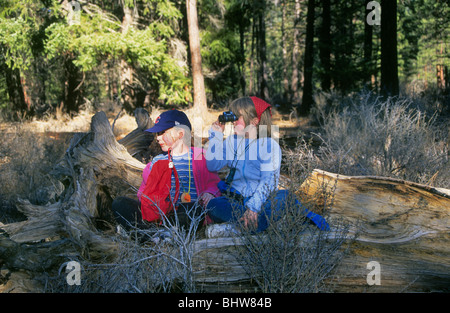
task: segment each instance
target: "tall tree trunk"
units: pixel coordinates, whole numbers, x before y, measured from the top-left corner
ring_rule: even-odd
[[[198,22],[197,11],[197,0],[186,0],[186,8],[188,25],[189,35],[189,44],[191,55],[191,62],[193,82],[193,88],[194,110],[199,113],[207,111],[207,103],[204,83],[204,79],[202,71],[202,64],[200,42]]]
[[[398,66],[397,45],[397,0],[382,0],[381,3],[381,93],[385,96],[395,96],[399,94]]]
[[[312,81],[314,58],[314,50],[313,46],[314,42],[314,30],[315,8],[315,0],[308,0],[307,24],[306,37],[305,52],[304,69],[304,73],[305,77],[303,89],[302,103],[299,110],[299,114],[304,116],[309,114],[310,111],[313,104],[313,94]]]
[[[286,15],[286,0],[282,0],[281,4],[282,14],[282,20],[281,27],[282,39],[281,46],[282,44],[283,66],[283,94],[282,92],[283,99],[283,103],[286,101],[289,93],[289,81],[287,75],[288,64],[287,55],[287,35],[285,27]]]
[[[259,3],[260,5],[258,17],[259,19],[259,30],[258,34],[259,42],[259,54],[260,70],[259,74],[260,80],[259,78],[260,86],[259,95],[262,99],[269,100],[268,80],[267,69],[266,44],[266,29],[265,18],[266,4],[266,0],[261,0]]]
[[[364,32],[364,63],[363,72],[364,70],[363,76],[364,84],[367,86],[371,86],[371,77],[373,74],[373,64],[372,55],[373,45],[372,41],[373,35],[373,26],[365,21]],[[372,11],[367,8],[367,4],[372,0],[366,0],[364,6],[365,4],[365,18]]]
[[[78,69],[73,62],[74,58],[71,53],[66,55],[64,61],[65,80],[64,87],[64,107],[67,112],[78,112],[80,102],[82,97],[81,98],[80,84],[82,81],[79,70]]]
[[[294,104],[298,103],[300,99],[299,98],[299,70],[300,66],[299,57],[299,49],[300,43],[299,32],[300,34],[299,27],[301,9],[300,0],[295,0],[295,10],[294,31],[293,35],[294,43],[293,41],[292,62],[292,72],[290,89],[291,93],[290,101]]]
[[[135,94],[133,84],[134,69],[127,63],[123,57],[120,61],[120,97],[122,101],[123,106],[129,113],[133,111],[135,106]],[[122,34],[125,36],[134,21],[134,16],[133,9],[128,6],[125,2],[123,5],[123,14],[124,14],[122,22]]]
[[[26,112],[27,106],[25,100],[24,92],[23,87],[21,81],[20,72],[18,69],[14,69],[9,67],[5,64],[3,64],[4,71],[6,80],[7,90],[9,98],[9,101],[12,105],[12,111],[19,112]]]
[[[329,91],[331,86],[331,63],[330,59],[331,51],[331,36],[330,32],[331,26],[331,8],[330,0],[322,0],[322,24],[320,30],[320,58],[323,71],[321,78],[321,86],[324,91]]]
[[[240,73],[240,82],[242,93],[242,95],[247,95],[246,90],[245,59],[245,51],[244,47],[245,37],[245,31],[244,19],[243,15],[239,24],[239,28],[240,48],[240,54],[241,52],[239,69]]]

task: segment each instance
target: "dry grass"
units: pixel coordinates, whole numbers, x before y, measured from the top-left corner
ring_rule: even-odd
[[[423,110],[413,99],[395,99],[391,98],[383,101],[367,93],[363,93],[347,99],[347,105],[326,112],[322,111],[322,125],[319,136],[323,139],[323,143],[317,154],[321,164],[320,168],[332,172],[347,175],[371,175],[397,178],[444,188],[450,188],[449,143],[449,121],[431,110]]]
[[[79,285],[68,285],[66,281],[66,274],[63,270],[64,263],[56,275],[47,274],[41,279],[46,287],[45,292],[96,293],[143,293],[166,292],[197,292],[197,287],[194,280],[193,269],[194,244],[203,215],[194,217],[195,207],[191,211],[187,212],[191,222],[188,227],[181,227],[177,218],[171,221],[165,220],[163,224],[153,229],[143,230],[134,229],[125,235],[116,235],[115,240],[118,246],[118,254],[113,263],[93,263],[89,260],[79,260],[82,268],[81,276],[83,283]]]
[[[334,271],[346,254],[355,237],[349,235],[350,224],[343,219],[330,221],[326,220],[332,225],[331,231],[324,231],[313,226],[295,204],[295,192],[299,189],[294,184],[291,189],[291,196],[286,201],[285,210],[278,216],[272,216],[269,228],[263,232],[254,234],[246,231],[239,233],[236,257],[253,281],[257,284],[259,291],[266,293],[297,293],[326,292],[332,290],[332,286],[328,283],[333,280]],[[311,210],[320,211],[325,217],[331,206],[333,195],[328,194],[324,199],[320,208],[303,203],[303,206]]]

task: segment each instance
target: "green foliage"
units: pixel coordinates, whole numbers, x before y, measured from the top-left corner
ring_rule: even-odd
[[[52,110],[68,99],[67,86],[70,79],[75,79],[72,89],[78,86],[79,99],[89,99],[96,104],[115,101],[115,94],[122,95],[121,80],[123,65],[132,69],[133,80],[130,86],[135,96],[141,94],[151,95],[151,103],[182,105],[192,103],[187,24],[184,16],[186,3],[172,0],[79,1],[81,9],[80,22],[71,26],[68,22],[68,10],[57,0],[32,1],[2,0],[0,8],[0,76],[1,107],[15,109],[4,103],[12,100],[8,90],[20,87],[20,77],[30,100],[28,109]],[[201,38],[202,63],[209,104],[221,104],[243,94],[258,94],[260,83],[260,40],[257,36],[259,26],[258,13],[264,9],[267,62],[266,66],[269,94],[274,101],[288,95],[294,69],[298,69],[300,82],[302,81],[304,40],[306,25],[306,2],[300,0],[300,18],[295,21],[295,1],[280,0],[275,2],[252,0],[198,0],[198,15]],[[361,1],[331,1],[331,38],[330,53],[331,68],[329,72],[321,63],[320,53],[323,2],[317,1],[316,5],[313,85],[318,89],[324,74],[331,75],[333,91],[346,94],[367,86],[367,70],[370,66],[375,85],[379,82],[380,38],[380,26],[372,26],[372,61],[364,59],[365,9]],[[419,81],[423,84],[436,85],[436,64],[449,64],[450,6],[445,0],[406,0],[398,2],[398,35],[399,79],[405,83]],[[126,8],[134,10],[135,14],[127,31],[122,26]],[[6,69],[19,70],[18,86],[11,86],[11,72]],[[293,57],[295,42],[299,44],[296,62]],[[300,36],[294,39],[295,29]]]
[[[19,18],[7,19],[0,19],[0,44],[5,47],[3,56],[7,66],[14,69],[16,68],[24,70],[30,66],[32,54],[30,44],[30,27],[25,20],[20,17]]]
[[[444,1],[438,1],[424,0],[410,1],[404,1],[402,6],[399,6],[399,27],[402,31],[398,32],[399,46],[398,44],[399,52],[400,67],[399,76],[405,81],[416,78],[421,79],[427,82],[435,82],[435,71],[436,64],[448,64],[450,60],[450,48],[449,44],[450,30],[450,22],[448,18],[450,14],[450,6],[448,2]]]

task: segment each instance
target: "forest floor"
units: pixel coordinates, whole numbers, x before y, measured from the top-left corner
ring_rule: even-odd
[[[40,134],[47,134],[57,140],[58,134],[81,132],[85,132],[89,131],[91,119],[95,113],[84,111],[81,112],[71,117],[66,114],[61,114],[43,119],[26,120],[21,122],[0,122],[0,133],[14,133],[20,130]],[[300,130],[306,130],[312,127],[310,119],[306,118],[297,118],[294,114],[282,113],[274,109],[273,112],[273,121],[274,125],[278,126],[280,131],[280,136],[297,136]],[[111,125],[114,125],[114,134],[118,140],[136,128],[137,126],[134,116],[126,113],[106,112]],[[201,117],[200,121],[196,118],[191,108],[183,110],[188,116],[195,127],[194,121],[198,121],[201,123],[203,137],[207,137],[207,132],[210,126],[223,111],[210,109]],[[158,115],[164,112],[164,108],[154,108],[150,116],[153,122]]]

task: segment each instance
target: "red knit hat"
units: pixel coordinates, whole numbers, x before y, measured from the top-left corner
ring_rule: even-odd
[[[272,106],[263,100],[257,97],[250,97],[254,104],[257,114],[258,120],[262,119],[261,118],[262,113],[268,108],[269,108],[270,115],[272,116],[271,107]]]

